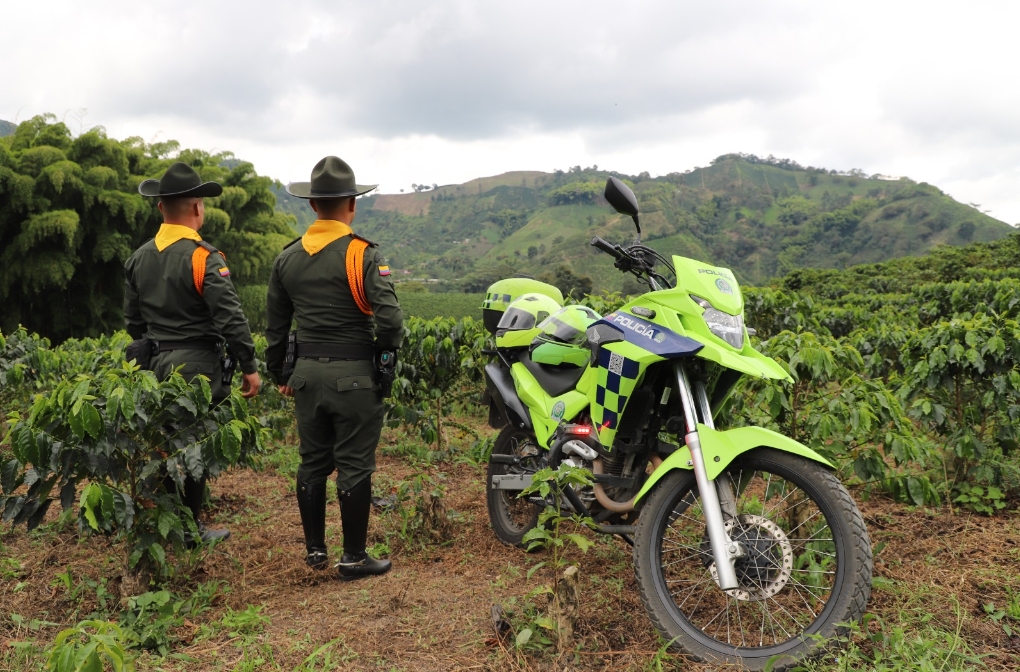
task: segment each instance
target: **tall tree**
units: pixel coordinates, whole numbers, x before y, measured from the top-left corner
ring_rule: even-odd
[[[155,201],[138,195],[137,186],[145,178],[158,177],[174,159],[188,162],[206,179],[221,181],[225,194],[209,201],[203,237],[226,252],[237,284],[265,284],[274,256],[293,235],[292,217],[275,212],[274,183],[228,153],[211,154],[198,150],[179,151],[176,141],[147,144],[140,139],[112,140],[98,127],[76,137],[52,115],[41,115],[20,124],[13,135],[0,139],[0,331],[11,332],[20,324],[55,340],[105,333],[123,327],[123,263],[136,247],[155,234],[161,220]]]

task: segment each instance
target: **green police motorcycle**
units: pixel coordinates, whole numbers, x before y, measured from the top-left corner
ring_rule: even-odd
[[[810,448],[768,429],[756,427],[717,428],[724,403],[742,375],[783,380],[789,376],[779,364],[752,348],[743,319],[743,297],[731,271],[677,255],[669,258],[641,244],[637,200],[627,185],[610,177],[604,197],[618,212],[633,217],[639,241],[629,246],[613,245],[595,236],[591,244],[614,258],[617,269],[634,275],[651,290],[604,317],[583,306],[565,306],[557,288],[526,278],[505,279],[489,288],[483,308],[484,323],[495,334],[495,356],[485,369],[489,424],[500,431],[488,467],[486,486],[489,515],[494,532],[503,542],[518,546],[548,501],[519,496],[537,470],[566,463],[591,470],[594,486],[560,492],[563,505],[592,519],[600,532],[619,535],[632,545],[637,582],[650,619],[665,639],[699,660],[743,665],[746,669],[782,669],[823,650],[826,643],[863,615],[871,588],[872,552],[862,516],[829,462]]]

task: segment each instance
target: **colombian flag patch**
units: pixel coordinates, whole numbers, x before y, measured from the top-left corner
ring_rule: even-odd
[[[218,272],[221,277],[229,277],[230,275],[229,269],[226,267],[223,267],[219,268]]]
[[[388,266],[379,266],[379,275],[382,276],[387,276],[391,274],[391,272]]]

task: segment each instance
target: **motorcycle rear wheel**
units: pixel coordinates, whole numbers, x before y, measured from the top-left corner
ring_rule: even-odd
[[[527,446],[536,447],[533,437],[526,431],[507,426],[498,435],[492,453],[494,455],[514,455],[522,459],[521,465],[511,465],[489,462],[486,479],[486,495],[490,522],[496,535],[503,543],[514,546],[521,546],[524,535],[537,525],[540,507],[522,498],[518,498],[519,491],[493,489],[492,484],[493,475],[536,473],[538,457],[523,457],[522,453]]]
[[[735,563],[740,588],[724,593],[718,586],[695,477],[692,471],[678,470],[666,475],[643,506],[635,535],[634,562],[641,595],[650,618],[663,637],[698,660],[722,664],[738,664],[750,670],[763,670],[770,659],[777,657],[773,669],[781,670],[824,651],[827,640],[846,633],[846,624],[861,619],[871,592],[872,548],[861,514],[843,485],[832,472],[816,462],[776,450],[760,448],[740,456],[725,471],[735,488],[737,518],[724,515],[730,537],[743,545],[746,555]]]

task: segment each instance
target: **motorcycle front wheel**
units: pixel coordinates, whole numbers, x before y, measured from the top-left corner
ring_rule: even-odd
[[[723,513],[728,534],[744,551],[735,564],[739,588],[724,592],[719,586],[694,473],[683,469],[667,474],[644,503],[635,535],[634,562],[641,595],[650,618],[663,637],[698,660],[722,664],[738,664],[750,670],[762,670],[775,657],[773,670],[781,670],[824,651],[828,639],[846,633],[846,624],[861,619],[870,596],[873,555],[863,518],[847,491],[832,472],[816,462],[776,450],[760,448],[742,455],[723,471],[731,484],[736,506]]]

